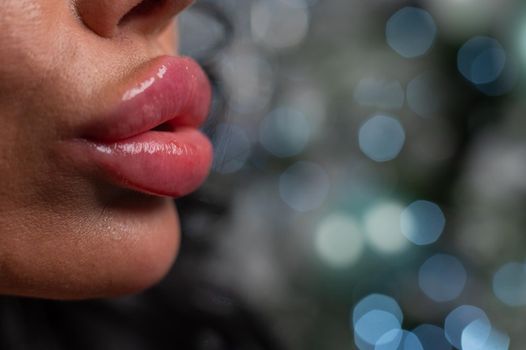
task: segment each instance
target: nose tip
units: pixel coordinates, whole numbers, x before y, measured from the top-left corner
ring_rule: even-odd
[[[96,34],[103,37],[110,38],[121,32],[135,32],[147,36],[155,35],[163,30],[175,16],[191,4],[194,0],[77,0],[76,5],[78,14],[86,26]]]

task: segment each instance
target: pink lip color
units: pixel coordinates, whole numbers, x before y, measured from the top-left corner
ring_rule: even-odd
[[[152,62],[153,68],[124,91],[120,101],[115,109],[86,129],[86,142],[82,142],[89,163],[93,164],[118,185],[151,194],[175,197],[183,196],[194,190],[205,180],[210,168],[212,156],[212,148],[209,140],[197,129],[206,120],[211,100],[211,90],[209,82],[205,74],[196,62],[188,58],[164,56]],[[161,125],[169,131],[151,130]]]

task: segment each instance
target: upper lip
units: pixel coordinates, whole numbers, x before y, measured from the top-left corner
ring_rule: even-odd
[[[174,129],[178,127],[187,127],[198,128],[205,120],[209,111],[211,96],[211,89],[209,81],[206,75],[199,65],[192,59],[187,57],[162,56],[153,60],[143,69],[134,76],[131,84],[126,85],[120,92],[119,100],[109,112],[103,114],[100,119],[86,129],[85,138],[102,142],[116,142],[146,132],[160,126],[167,126],[162,129]]]

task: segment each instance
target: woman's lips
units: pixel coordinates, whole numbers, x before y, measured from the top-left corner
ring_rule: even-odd
[[[128,87],[123,91],[119,102],[115,109],[96,120],[85,131],[86,138],[107,141],[118,141],[147,131],[166,123],[173,128],[185,126],[197,128],[203,123],[207,116],[211,100],[211,89],[207,76],[195,61],[186,57],[163,56],[151,62],[146,69],[146,74],[142,74]]]
[[[123,92],[116,108],[86,128],[81,146],[86,152],[78,156],[89,158],[87,163],[93,165],[112,181],[118,185],[151,194],[176,197],[185,195],[198,188],[208,175],[212,158],[212,147],[209,140],[197,129],[206,119],[211,101],[211,90],[209,82],[205,74],[196,62],[188,58],[164,56],[153,61],[142,75]]]
[[[184,128],[171,132],[149,131],[127,139],[110,143],[94,143],[90,151],[92,159],[116,182],[125,187],[147,193],[174,197],[178,197],[188,194],[200,186],[208,174],[212,156],[212,148],[208,139],[198,129]]]

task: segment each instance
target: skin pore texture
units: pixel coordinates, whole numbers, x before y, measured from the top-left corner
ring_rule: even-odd
[[[176,44],[173,18],[192,2],[185,0],[18,0],[2,0],[0,11],[0,175],[2,182],[0,189],[0,294],[62,299],[76,299],[114,296],[137,292],[154,284],[164,276],[175,259],[179,242],[178,217],[171,199],[143,194],[118,187],[78,168],[62,151],[65,141],[79,136],[78,131],[95,115],[99,115],[111,106],[122,86],[129,83],[134,72],[157,56],[175,53]]]

